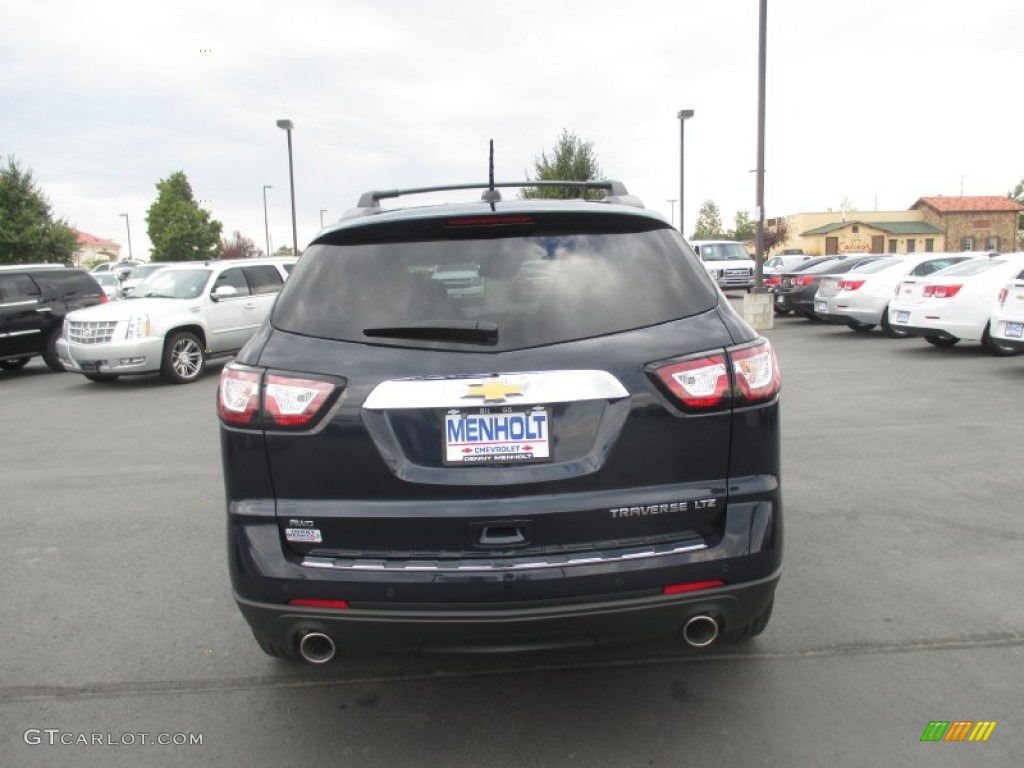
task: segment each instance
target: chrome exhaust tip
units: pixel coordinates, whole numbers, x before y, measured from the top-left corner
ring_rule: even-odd
[[[707,615],[697,615],[689,619],[683,627],[683,637],[690,646],[697,647],[705,647],[711,644],[719,637],[719,626],[717,620]]]
[[[299,652],[303,659],[312,664],[324,664],[332,660],[337,650],[334,641],[327,635],[317,632],[309,632],[302,637],[299,646]]]

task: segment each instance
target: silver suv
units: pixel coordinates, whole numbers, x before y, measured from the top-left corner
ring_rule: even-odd
[[[69,314],[65,320],[62,337],[56,343],[57,354],[67,370],[81,373],[91,381],[111,381],[121,375],[159,373],[170,383],[187,383],[200,377],[209,358],[233,355],[252,337],[270,310],[296,258],[271,258],[168,265],[144,281],[125,299]]]

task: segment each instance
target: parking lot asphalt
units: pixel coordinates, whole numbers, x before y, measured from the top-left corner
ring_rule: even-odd
[[[774,617],[764,635],[747,645],[715,645],[701,652],[666,643],[595,652],[511,656],[348,659],[321,669],[278,662],[261,654],[231,600],[224,555],[223,496],[214,401],[219,365],[194,385],[173,387],[151,376],[101,385],[33,363],[20,372],[0,372],[0,516],[6,551],[0,562],[4,607],[0,635],[0,766],[266,765],[423,766],[727,766],[1024,765],[1024,568],[1020,481],[1020,397],[1024,383],[1024,357],[995,358],[968,344],[941,351],[915,339],[895,340],[787,317],[764,334],[775,344],[783,372],[783,462],[787,554]],[[931,721],[997,721],[986,743],[922,743],[921,736]],[[202,745],[143,745],[140,733],[201,736]]]

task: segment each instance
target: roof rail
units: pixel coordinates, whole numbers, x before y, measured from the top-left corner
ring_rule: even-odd
[[[500,201],[500,195],[489,194],[493,188],[502,187],[563,187],[587,189],[604,189],[609,197],[626,198],[630,195],[622,182],[613,180],[585,181],[533,180],[535,181],[497,182],[486,182],[415,188],[384,190],[365,192],[360,196],[357,208],[378,208],[380,200],[408,195],[444,191],[474,189],[485,189],[483,199],[487,202]]]

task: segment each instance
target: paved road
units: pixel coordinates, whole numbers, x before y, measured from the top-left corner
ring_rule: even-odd
[[[788,553],[774,618],[765,635],[747,646],[715,646],[703,653],[668,644],[601,653],[562,653],[519,657],[359,659],[321,669],[277,663],[258,651],[230,598],[224,561],[223,504],[214,405],[216,373],[194,385],[170,388],[151,378],[97,385],[32,364],[21,373],[0,373],[0,519],[6,556],[0,559],[3,601],[0,646],[0,766],[276,765],[409,766],[769,766],[1024,765],[1024,517],[1020,500],[1020,396],[1024,382],[1024,358],[996,359],[971,346],[938,351],[917,340],[892,340],[781,317],[770,332],[784,368],[784,455]],[[931,720],[993,720],[999,722],[987,744],[919,742]],[[201,746],[142,746],[142,733],[202,735]],[[131,745],[59,745],[93,733]],[[40,744],[25,744],[26,729],[39,729]]]

